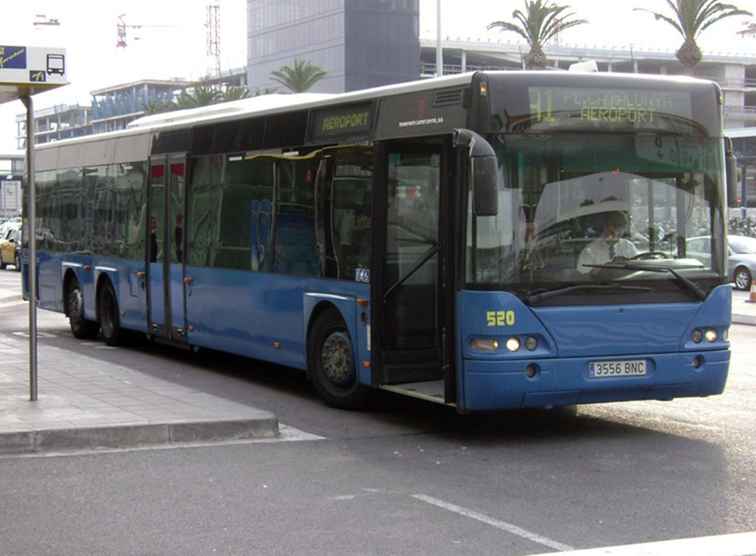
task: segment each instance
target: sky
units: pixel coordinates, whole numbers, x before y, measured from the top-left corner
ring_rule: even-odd
[[[61,104],[89,104],[91,90],[146,78],[197,78],[207,73],[212,63],[206,55],[206,6],[209,0],[27,0],[23,3],[13,2],[13,10],[5,10],[0,21],[1,41],[4,45],[54,46],[67,48],[67,63],[70,86],[35,96],[35,108],[43,108]],[[564,44],[578,44],[594,46],[651,46],[675,50],[681,42],[672,29],[647,14],[634,12],[633,8],[660,9],[665,3],[660,0],[560,0],[570,5],[580,18],[589,19],[589,24],[563,33],[559,40]],[[522,0],[441,0],[443,36],[499,41],[516,40],[517,35],[486,30],[487,24],[494,20],[509,19],[513,10],[522,7]],[[221,5],[222,68],[237,68],[246,65],[246,0],[213,0]],[[731,18],[703,33],[699,41],[704,52],[715,51],[756,53],[756,38],[744,38],[736,35],[748,19]],[[16,115],[24,112],[23,104],[17,101],[0,106],[0,153],[15,152]],[[420,29],[422,37],[436,37],[436,0],[420,0]],[[121,14],[128,25],[143,25],[141,29],[127,29],[127,48],[116,48],[116,25]],[[62,25],[57,27],[32,25],[37,14],[58,19]],[[731,0],[738,5],[756,13],[756,0]]]

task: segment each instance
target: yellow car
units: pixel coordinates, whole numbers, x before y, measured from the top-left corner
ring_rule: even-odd
[[[0,242],[0,269],[4,269],[9,265],[14,265],[16,270],[20,272],[20,254],[22,238],[21,228],[10,228]]]

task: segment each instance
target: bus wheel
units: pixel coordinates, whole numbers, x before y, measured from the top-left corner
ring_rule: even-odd
[[[352,344],[348,331],[337,310],[329,309],[319,316],[311,330],[309,346],[309,364],[311,378],[316,391],[330,406],[346,409],[358,409],[366,404],[368,389],[359,383],[354,361]]]
[[[99,292],[99,312],[100,326],[103,338],[106,344],[110,346],[116,346],[120,345],[121,335],[118,302],[112,286],[109,280],[106,280]]]
[[[66,304],[67,314],[72,334],[79,339],[90,339],[96,337],[99,327],[97,323],[84,318],[84,304],[83,293],[77,280],[73,279],[69,284],[66,297]]]

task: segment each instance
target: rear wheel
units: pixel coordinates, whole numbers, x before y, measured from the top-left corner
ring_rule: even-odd
[[[66,297],[66,303],[67,313],[71,330],[74,336],[79,339],[90,339],[96,337],[99,327],[96,322],[84,319],[84,300],[82,291],[80,286],[78,280],[74,279],[69,282]]]
[[[334,309],[329,309],[319,316],[312,328],[309,343],[309,367],[313,385],[318,394],[331,406],[346,409],[356,409],[364,406],[367,400],[368,390],[365,386],[359,383],[354,359],[352,342],[347,329],[339,313]]]
[[[116,346],[120,345],[122,332],[120,326],[119,309],[116,294],[109,280],[106,280],[100,290],[98,308],[100,323],[100,327],[105,343],[110,346]]]
[[[751,288],[752,280],[752,276],[748,268],[744,267],[738,267],[735,272],[735,285],[737,289],[745,290],[749,290]]]

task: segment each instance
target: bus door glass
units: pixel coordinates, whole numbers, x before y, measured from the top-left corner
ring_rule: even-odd
[[[383,190],[379,195],[385,195],[385,216],[381,232],[376,234],[376,249],[383,266],[378,283],[374,285],[374,301],[383,305],[377,312],[381,354],[383,372],[382,383],[387,384],[442,379],[441,350],[441,327],[439,306],[441,295],[439,284],[441,254],[441,239],[439,231],[442,147],[428,146],[414,147],[395,144],[386,148],[385,185],[375,184]]]
[[[149,327],[150,333],[176,341],[184,341],[185,325],[184,268],[185,236],[184,231],[186,162],[184,156],[152,159],[150,177],[149,213],[147,251],[149,274]]]

